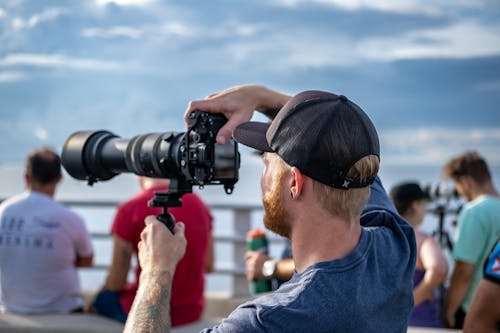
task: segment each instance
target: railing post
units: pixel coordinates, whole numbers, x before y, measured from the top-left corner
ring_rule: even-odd
[[[241,207],[233,209],[234,216],[233,221],[234,236],[239,238],[240,237],[245,238],[247,233],[251,227],[251,215],[252,209],[250,208]],[[233,260],[235,269],[239,271],[245,271],[244,257],[246,250],[246,244],[243,242],[233,242]],[[233,283],[232,296],[249,296],[249,284],[245,277],[238,274],[232,274]]]

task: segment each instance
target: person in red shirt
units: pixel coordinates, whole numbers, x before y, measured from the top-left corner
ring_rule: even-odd
[[[154,193],[160,191],[167,191],[169,180],[143,177],[139,177],[139,182],[142,190],[132,198],[119,206],[111,228],[111,232],[113,236],[113,255],[111,265],[104,286],[95,299],[93,306],[94,312],[119,321],[125,323],[139,285],[139,277],[141,269],[138,264],[135,270],[135,280],[127,283],[127,277],[133,256],[137,256],[140,235],[145,226],[144,219],[149,215],[157,215],[162,212],[162,208],[148,206],[148,201],[154,197]],[[204,308],[204,273],[213,271],[214,263],[214,255],[212,233],[212,216],[208,208],[196,194],[190,193],[182,197],[183,206],[169,208],[169,212],[173,215],[176,221],[182,221],[186,226],[186,237],[189,243],[185,256],[180,262],[173,279],[171,305],[171,320],[173,326],[191,323],[200,319]]]

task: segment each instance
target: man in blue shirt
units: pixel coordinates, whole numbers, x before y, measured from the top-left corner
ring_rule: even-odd
[[[406,332],[408,318],[413,306],[412,283],[416,253],[414,234],[411,227],[397,214],[377,176],[379,165],[379,143],[376,131],[370,119],[358,106],[344,96],[320,91],[305,91],[293,97],[258,85],[247,85],[236,87],[211,96],[206,100],[190,102],[186,116],[195,109],[224,114],[229,121],[218,131],[217,142],[223,143],[232,136],[239,142],[264,152],[263,159],[265,166],[261,180],[261,186],[265,211],[264,224],[268,229],[291,240],[296,271],[291,280],[272,293],[243,304],[217,326],[205,332],[376,332]],[[124,331],[131,332],[168,331],[170,327],[168,320],[170,287],[176,263],[183,255],[185,247],[184,228],[182,223],[177,223],[172,236],[154,217],[148,217],[139,248],[139,259],[142,267],[141,286]],[[271,123],[249,122],[255,109],[272,119]]]

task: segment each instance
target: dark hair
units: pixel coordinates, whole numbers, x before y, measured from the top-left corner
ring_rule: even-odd
[[[445,165],[444,170],[444,176],[453,180],[458,180],[462,176],[470,176],[473,180],[479,184],[483,184],[491,180],[491,175],[487,164],[484,158],[475,151],[469,151],[452,159]]]
[[[430,198],[427,192],[423,190],[417,182],[413,181],[404,181],[406,182],[401,182],[392,187],[389,194],[399,214],[403,215],[407,213],[413,202],[421,200],[429,200]]]
[[[61,161],[59,156],[51,149],[47,147],[43,147],[34,150],[30,152],[26,160],[26,172],[30,177],[34,181],[38,182],[42,184],[47,184],[52,182],[56,180],[60,177],[61,173]]]
[[[396,209],[400,215],[404,215],[407,214],[413,202],[420,200],[424,200],[422,199],[416,199],[416,200],[404,198],[404,199],[396,197],[391,191],[390,196],[390,197],[394,204],[396,208]]]

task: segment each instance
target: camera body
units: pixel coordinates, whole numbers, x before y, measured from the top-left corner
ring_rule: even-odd
[[[227,121],[225,117],[221,114],[212,114],[199,111],[195,111],[189,115],[189,121],[188,130],[184,137],[183,143],[186,148],[182,145],[179,147],[182,153],[187,150],[180,160],[181,169],[186,179],[192,180],[194,184],[201,186],[209,184],[237,181],[240,160],[236,142],[232,141],[227,145],[220,146],[216,144],[216,135],[218,131]]]
[[[216,144],[215,138],[218,131],[227,121],[223,115],[208,113],[197,110],[190,114],[187,132],[173,132],[153,133],[138,135],[130,139],[123,139],[107,131],[80,131],[72,134],[65,142],[61,156],[62,164],[68,173],[74,178],[87,181],[89,186],[98,181],[105,181],[123,172],[131,172],[138,175],[156,178],[171,178],[177,184],[181,184],[186,193],[188,187],[195,185],[202,187],[206,185],[223,185],[226,193],[231,194],[235,184],[238,180],[238,173],[240,165],[240,157],[237,144],[233,139],[222,145]]]

